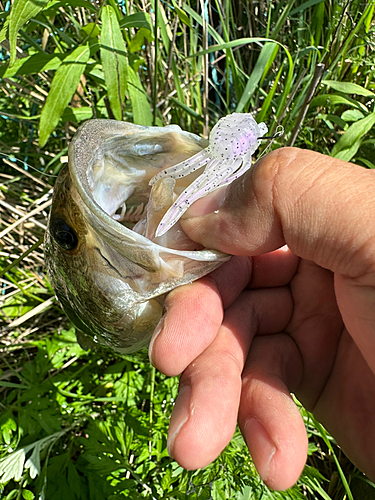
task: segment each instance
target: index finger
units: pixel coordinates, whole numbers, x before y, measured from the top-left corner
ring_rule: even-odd
[[[235,255],[257,255],[269,252],[286,244],[298,256],[345,275],[356,276],[366,271],[366,264],[359,250],[370,242],[375,224],[375,202],[373,194],[375,187],[375,172],[356,165],[311,151],[294,148],[281,148],[265,156],[245,174],[228,186],[223,201],[223,193],[217,192],[217,201],[222,206],[215,206],[214,193],[206,201],[211,213],[205,214],[204,197],[200,202],[198,211],[204,214],[199,216],[194,205],[186,212],[182,227],[189,237],[208,248],[213,248]]]

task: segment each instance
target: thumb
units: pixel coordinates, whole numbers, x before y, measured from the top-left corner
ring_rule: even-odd
[[[368,270],[368,266],[374,264],[375,248],[374,230],[375,224],[375,172],[356,165],[311,151],[294,148],[282,148],[268,154],[259,161],[244,175],[227,187],[225,192],[219,190],[193,204],[182,219],[182,228],[190,238],[208,248],[212,248],[236,255],[255,255],[272,251],[286,244],[298,256],[315,262],[321,266],[348,276],[359,276]]]

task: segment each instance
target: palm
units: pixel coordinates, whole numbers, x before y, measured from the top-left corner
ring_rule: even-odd
[[[217,456],[231,438],[237,419],[261,478],[272,488],[285,489],[296,481],[306,460],[307,442],[305,427],[291,396],[290,391],[325,425],[352,460],[371,477],[375,477],[375,307],[375,240],[374,176],[372,171],[306,150],[284,148],[270,153],[230,186],[226,193],[213,193],[192,206],[181,226],[191,239],[205,246],[236,255],[227,264],[202,280],[173,291],[167,298],[164,326],[150,345],[152,362],[163,372],[170,375],[182,374],[180,381],[181,390],[171,419],[169,445],[176,460],[186,468],[204,467]],[[271,251],[286,244],[293,250]]]
[[[172,376],[182,372],[181,385],[191,380],[195,394],[196,405],[201,413],[200,420],[207,422],[205,444],[195,441],[193,431],[187,427],[174,448],[175,458],[189,468],[201,467],[213,460],[230,438],[239,410],[239,422],[242,429],[249,414],[254,414],[254,406],[267,409],[267,398],[278,401],[278,392],[291,391],[333,434],[352,460],[371,475],[372,471],[366,469],[372,460],[373,448],[368,441],[371,434],[375,439],[375,397],[365,398],[364,394],[372,390],[375,396],[375,378],[345,328],[336,302],[333,273],[287,252],[281,250],[253,258],[234,257],[230,262],[204,279],[176,290],[167,299],[168,318],[163,333],[162,344],[158,338],[153,347],[153,360],[161,370]],[[305,438],[295,412],[289,406],[283,410],[290,421],[281,432],[294,434],[295,440],[292,461],[306,460]],[[212,383],[220,378],[219,371],[226,378],[226,386],[212,390]],[[238,371],[233,376],[228,361],[228,354],[239,362]],[[256,461],[257,452],[243,429],[245,437]],[[257,386],[261,387],[263,402],[253,395]],[[253,311],[250,315],[236,313],[250,307],[250,303]],[[270,424],[275,428],[284,426],[283,419]],[[242,391],[239,376],[244,364]],[[290,459],[283,467],[293,470]],[[271,486],[278,488],[277,477]],[[359,447],[358,436],[364,437]],[[223,303],[224,317],[220,312]],[[286,476],[283,470],[279,476]]]

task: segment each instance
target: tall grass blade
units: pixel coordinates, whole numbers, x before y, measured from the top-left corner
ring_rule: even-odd
[[[138,74],[129,66],[127,72],[128,80],[127,84],[127,88],[132,105],[133,118],[133,122],[137,124],[149,126],[153,125],[152,124],[153,118],[148,98],[143,88]]]
[[[263,47],[252,72],[247,82],[246,86],[238,103],[236,108],[236,112],[241,113],[245,108],[249,108],[246,106],[256,90],[258,85],[260,81],[264,76],[268,70],[270,66],[270,61],[273,60],[276,55],[279,46],[275,43],[266,43]],[[275,52],[275,48],[277,49]]]
[[[123,105],[128,74],[128,62],[125,44],[121,31],[116,12],[111,6],[108,5],[103,7],[102,16],[102,28],[100,46],[101,58],[105,81],[107,88],[108,98],[113,115],[118,120],[123,120]]]
[[[320,434],[326,445],[332,454],[340,477],[344,486],[347,497],[348,500],[354,500],[353,496],[351,491],[347,480],[340,464],[338,460],[334,449],[329,439],[326,431],[322,425],[314,418],[314,424],[319,431]]]
[[[69,103],[79,83],[80,78],[86,67],[90,53],[89,45],[85,45],[79,47],[66,57],[57,70],[51,84],[51,88],[41,114],[39,132],[39,143],[42,148],[45,145],[49,136],[56,126],[66,107]]]
[[[324,0],[310,0],[308,1],[303,3],[291,11],[289,15],[292,16],[303,11],[316,5],[322,3],[324,3]]]
[[[257,121],[259,122],[263,121],[269,112],[270,106],[271,108],[273,98],[275,94],[282,72],[283,68],[281,66],[274,80],[271,88],[269,91],[260,111],[257,116]]]

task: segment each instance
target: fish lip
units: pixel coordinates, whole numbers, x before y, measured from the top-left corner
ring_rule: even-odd
[[[102,208],[88,193],[90,193],[90,187],[86,173],[89,165],[89,161],[100,147],[105,138],[115,135],[113,132],[113,127],[119,127],[119,124],[123,125],[124,129],[130,128],[128,123],[124,122],[119,122],[115,120],[95,119],[86,122],[79,127],[74,137],[68,147],[69,169],[72,181],[85,206],[88,216],[92,213],[106,224],[115,234],[123,232],[129,237],[129,233],[145,239],[143,236],[136,233],[121,225],[105,212]],[[145,128],[141,126],[130,124],[134,127]],[[81,168],[76,168],[79,163]]]
[[[222,252],[206,249],[194,251],[175,250],[158,244],[120,224],[104,211],[100,205],[89,195],[90,191],[89,181],[86,175],[90,160],[106,138],[121,135],[127,130],[139,129],[139,131],[152,128],[131,123],[105,119],[94,119],[86,122],[79,127],[69,146],[68,154],[69,160],[69,171],[74,185],[83,202],[87,217],[91,223],[101,228],[100,236],[107,240],[111,238],[119,239],[124,238],[134,244],[147,248],[155,254],[166,253],[201,261],[226,260],[231,256]],[[80,169],[76,168],[79,163]]]

